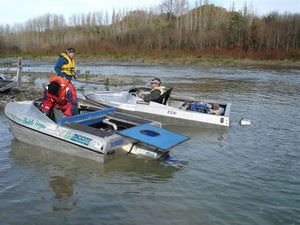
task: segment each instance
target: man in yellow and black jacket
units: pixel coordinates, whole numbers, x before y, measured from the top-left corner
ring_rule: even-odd
[[[75,60],[74,62],[75,49],[73,48],[70,48],[66,49],[65,53],[61,53],[57,61],[55,66],[55,70],[57,74],[58,75],[69,80],[70,81],[72,81],[72,77],[75,77]]]
[[[161,86],[161,80],[158,78],[156,77],[151,80],[151,89],[152,87],[150,94],[144,95],[142,97],[143,100],[149,102],[149,101],[153,101],[158,103],[162,103],[164,94],[166,92],[166,88],[163,86]]]

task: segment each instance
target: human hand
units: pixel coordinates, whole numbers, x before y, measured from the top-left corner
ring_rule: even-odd
[[[46,116],[49,116],[49,111],[45,111],[42,113]]]

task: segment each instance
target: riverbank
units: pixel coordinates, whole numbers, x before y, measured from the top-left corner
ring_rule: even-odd
[[[43,94],[43,90],[38,88],[34,87],[34,85],[30,83],[25,83],[27,84],[22,84],[22,86],[20,89],[14,88],[9,90],[5,92],[0,93],[0,111],[3,111],[5,107],[6,104],[11,101],[30,101],[38,98],[42,98]]]
[[[14,88],[4,92],[0,92],[0,111],[3,111],[7,103],[13,100],[16,101],[30,101],[39,98],[43,98],[43,91],[45,87],[45,84],[38,86],[34,83],[36,79],[44,79],[46,82],[50,77],[49,73],[35,72],[22,72],[22,85],[20,89]],[[127,76],[111,75],[107,76],[103,75],[97,75],[89,76],[89,74],[82,74],[77,78],[76,82],[82,84],[76,89],[78,93],[84,91],[85,84],[94,84],[111,86],[136,85],[143,85],[144,83],[142,79],[138,79],[133,77]],[[11,71],[8,71],[4,73],[12,77],[15,75],[15,72]]]
[[[86,54],[78,52],[76,55],[76,62],[108,61],[115,62],[136,62],[141,63],[164,64],[173,64],[192,65],[215,66],[230,66],[235,67],[258,66],[272,66],[281,67],[296,68],[300,68],[300,56],[295,58],[265,59],[258,59],[248,58],[243,56],[239,57],[234,57],[226,55],[218,54],[204,54],[197,52],[163,52],[161,51],[157,52],[153,51],[148,53],[102,53]],[[56,54],[39,54],[21,53],[16,54],[1,54],[0,58],[15,58],[22,57],[20,58],[36,61],[45,61],[55,63],[57,59],[58,55]],[[0,66],[4,63],[0,62]]]
[[[124,70],[124,67],[116,67],[120,68],[114,72],[110,71],[109,73],[102,73],[101,69],[96,73],[91,74],[89,70],[79,71],[77,81],[80,84],[75,88],[78,92],[86,90],[88,86],[91,90],[96,86],[90,87],[87,84],[112,86],[122,88],[122,86],[143,86],[147,85],[147,81],[154,75],[150,72],[149,74],[139,74],[139,70],[143,70],[144,66],[137,68],[134,72],[132,71],[128,73],[119,73]],[[229,62],[229,58],[219,56],[214,58],[215,60],[203,57],[198,59],[197,64],[214,67],[223,67],[233,71],[237,68],[246,68],[258,67],[264,69],[270,68],[275,69],[300,69],[300,61],[284,60],[266,60],[259,61],[244,59],[240,59],[234,58],[230,64]],[[26,71],[28,72],[22,71],[22,88],[20,92],[12,91],[4,93],[0,93],[0,100],[2,105],[11,100],[12,99],[19,101],[24,100],[32,100],[36,98],[42,97],[43,90],[47,81],[55,73],[43,72],[36,72],[28,70]],[[135,58],[133,54],[121,55],[118,56],[114,54],[108,55],[84,55],[79,53],[76,57],[77,65],[91,65],[97,61],[112,61],[147,62],[152,67],[152,62],[157,65],[165,63],[172,64],[170,63],[177,64],[173,73],[177,73],[181,61],[181,65],[190,63],[193,64],[191,59],[197,57],[194,55],[184,57],[181,54],[181,58],[175,55],[168,57],[161,55],[155,58],[154,56],[143,59],[142,57],[137,57]],[[190,77],[188,81],[182,81],[178,82],[175,77],[173,80],[168,79],[164,80],[164,85],[168,86],[172,86],[176,85],[178,91],[187,91],[191,89],[195,89],[199,90],[207,89],[207,86],[217,85],[221,89],[225,87],[222,81],[215,81],[210,85],[206,85],[211,80],[200,78],[196,77]],[[12,77],[15,76],[15,71],[9,69],[16,67],[17,60],[13,59],[5,60],[0,61],[0,67],[8,69],[2,72]],[[57,58],[57,56],[49,56],[37,55],[33,56],[27,55],[21,58],[34,61],[49,62],[54,65]],[[221,65],[228,59],[226,66]],[[183,63],[181,60],[186,60],[187,63]],[[221,64],[215,64],[219,60]],[[125,65],[129,67],[130,63]],[[168,66],[167,73],[170,70]],[[26,62],[23,66],[26,67]],[[179,72],[184,74],[184,71]],[[197,86],[193,84],[198,83]],[[123,65],[122,63],[117,65]],[[200,83],[198,79],[202,81]]]

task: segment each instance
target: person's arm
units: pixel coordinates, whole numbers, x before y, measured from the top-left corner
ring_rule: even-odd
[[[50,111],[53,106],[53,102],[48,96],[48,91],[46,87],[44,91],[43,104],[43,112],[47,114],[48,115],[49,115]]]
[[[66,76],[67,76],[65,73],[61,72],[61,68],[63,65],[68,63],[68,62],[64,57],[60,56],[57,61],[55,67],[55,71],[57,74],[58,75],[62,77],[67,78]]]
[[[151,92],[151,93],[147,95],[144,95],[143,99],[145,100],[143,101],[155,101],[159,99],[161,95],[161,91],[157,89],[152,91]]]
[[[64,117],[68,117],[74,115],[77,108],[77,102],[74,98],[72,91],[69,89],[66,94],[67,100],[67,104],[66,109],[64,113]]]

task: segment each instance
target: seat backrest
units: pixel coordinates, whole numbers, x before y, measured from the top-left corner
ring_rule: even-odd
[[[162,104],[166,105],[166,104],[173,89],[174,88],[169,88],[164,94],[164,96]]]

